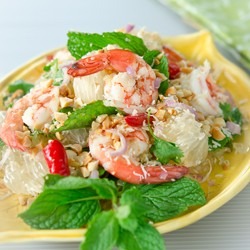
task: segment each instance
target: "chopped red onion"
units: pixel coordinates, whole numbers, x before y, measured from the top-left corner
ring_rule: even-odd
[[[128,33],[132,31],[133,30],[135,26],[130,24],[128,24],[125,29],[125,32]]]
[[[111,157],[116,157],[121,155],[125,153],[127,149],[127,142],[124,136],[119,132],[113,130],[109,130],[112,132],[118,135],[120,138],[121,145],[120,148],[114,151],[112,151],[109,153]]]
[[[154,88],[157,89],[159,88],[162,80],[161,78],[157,77],[155,80],[154,84]]]
[[[192,107],[184,103],[178,102],[177,102],[173,99],[171,98],[169,98],[165,100],[165,103],[167,107],[176,108],[184,109],[188,110],[193,114],[195,115],[195,119],[197,119],[198,118],[196,110]]]
[[[136,76],[136,73],[133,67],[132,66],[128,66],[126,69],[126,72],[133,77]]]
[[[98,170],[94,169],[90,174],[89,178],[94,179],[95,179],[99,178],[99,174]]]
[[[227,121],[226,124],[227,129],[234,135],[235,134],[239,134],[241,133],[241,129],[240,125],[233,122]]]

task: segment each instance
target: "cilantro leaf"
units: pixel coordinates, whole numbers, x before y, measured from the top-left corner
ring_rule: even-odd
[[[93,219],[88,226],[88,229],[86,234],[84,240],[81,245],[81,250],[87,250],[91,249],[100,250],[111,250],[116,244],[118,238],[119,228],[118,220],[117,219],[114,211],[110,210],[111,211],[104,211],[96,215]]]
[[[22,80],[18,80],[12,83],[8,86],[8,91],[9,93],[13,93],[17,90],[19,90],[19,89],[23,91],[24,95],[30,92],[30,89],[34,87],[34,84],[28,83],[26,81]]]
[[[43,69],[44,69],[45,73],[43,76],[45,79],[52,79],[53,81],[53,85],[58,86],[60,86],[62,84],[63,80],[63,73],[61,68],[59,68],[58,61],[58,59],[54,59],[46,65],[45,65]]]
[[[73,190],[53,190],[49,189],[42,192],[31,205],[27,210],[19,215],[25,222],[33,228],[40,229],[58,229],[79,228],[86,224],[92,217],[96,213],[100,211],[100,205],[95,190],[88,188],[83,189]]]
[[[163,164],[167,164],[170,160],[176,161],[174,162],[179,163],[181,159],[182,156],[183,158],[183,153],[178,146],[177,147],[174,143],[168,142],[157,137],[158,136],[153,135],[154,139],[153,145],[152,145],[150,149],[151,153],[153,153],[157,159],[157,160]]]
[[[242,115],[238,108],[236,107],[230,107],[232,106],[228,103],[220,103],[219,105],[221,110],[222,110],[225,121],[230,121],[240,125],[242,125]]]
[[[137,228],[134,232],[130,232],[130,231],[123,228],[120,228],[119,236],[118,241],[118,246],[120,250],[126,250],[130,249],[137,250],[166,250],[165,246],[164,241],[161,235],[160,234],[153,226],[142,220],[141,220]]]
[[[105,106],[102,101],[97,101],[90,103],[83,107],[74,111],[69,115],[67,120],[65,121],[64,125],[53,131],[54,132],[59,132],[72,129],[83,128],[90,127],[92,122],[100,115],[104,114],[108,114],[109,115],[118,113],[118,111],[115,107]]]
[[[67,47],[70,52],[77,60],[81,58],[89,52],[96,50],[100,50],[110,44],[117,45],[123,49],[127,49],[137,54],[142,56],[147,50],[146,46],[141,38],[134,36],[130,34],[119,32],[106,32],[101,34],[93,33],[69,32],[68,33],[68,40]]]
[[[192,180],[184,177],[174,182],[170,182],[161,184],[147,185],[139,185],[138,188],[141,193],[143,198],[146,205],[150,207],[146,212],[145,216],[150,220],[157,222],[169,219],[181,214],[187,210],[190,206],[204,205],[206,202],[206,200],[204,192],[197,181]]]
[[[212,151],[223,148],[229,144],[232,140],[232,137],[225,134],[225,138],[222,140],[217,140],[212,137],[209,137],[208,139],[209,151]]]

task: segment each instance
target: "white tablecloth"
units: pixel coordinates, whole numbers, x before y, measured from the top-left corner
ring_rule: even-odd
[[[110,31],[128,24],[134,24],[138,27],[145,27],[151,31],[156,31],[164,35],[173,35],[193,32],[194,30],[182,21],[175,13],[163,6],[159,2],[152,0],[78,0],[71,1],[69,0],[44,0],[40,1],[28,0],[11,1],[5,0],[0,0],[0,78],[21,64],[41,53],[59,46],[66,44],[67,39],[66,35],[67,31],[72,30],[91,32],[97,32]],[[166,245],[168,250],[225,250],[250,250],[250,215],[249,211],[250,205],[250,186],[248,185],[242,192],[217,211],[196,223],[185,228],[171,233],[165,234]],[[60,249],[78,249],[78,243],[27,242],[29,243],[18,243],[0,244],[0,250],[14,249],[24,250],[35,249],[39,250]]]

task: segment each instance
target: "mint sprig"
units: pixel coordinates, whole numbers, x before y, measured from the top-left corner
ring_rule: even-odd
[[[87,232],[84,237],[81,247],[82,250],[92,249],[105,250],[117,247],[121,250],[129,249],[138,250],[161,250],[165,249],[164,242],[160,234],[149,221],[158,222],[179,215],[185,211],[190,207],[205,204],[205,197],[204,193],[199,185],[196,181],[186,178],[180,179],[174,182],[154,185],[135,185],[113,181],[106,179],[87,179],[72,176],[64,177],[57,175],[48,175],[45,181],[44,190],[26,211],[19,215],[27,224],[34,228],[42,229],[79,228],[87,224]]]

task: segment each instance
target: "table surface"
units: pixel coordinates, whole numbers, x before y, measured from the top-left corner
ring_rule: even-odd
[[[188,25],[178,16],[172,11],[155,0],[108,0],[104,1],[100,0],[76,0],[72,1],[60,0],[44,0],[40,1],[26,0],[12,1],[4,0],[0,0],[0,77],[1,77],[30,59],[46,51],[65,44],[67,40],[66,33],[70,30],[75,30],[89,32],[97,32],[110,31],[128,24],[133,24],[137,27],[145,27],[151,31],[156,31],[163,35],[174,35],[194,32],[195,30]],[[179,250],[183,249],[188,250],[224,250],[250,250],[250,215],[249,211],[250,205],[250,184],[244,190],[225,205],[212,214],[195,223],[187,227],[164,235],[166,245],[168,250]],[[26,243],[9,243],[0,244],[0,249],[27,250],[35,249],[40,250],[47,249],[78,249],[79,243],[24,242]],[[225,51],[222,51],[227,58],[232,59]]]

